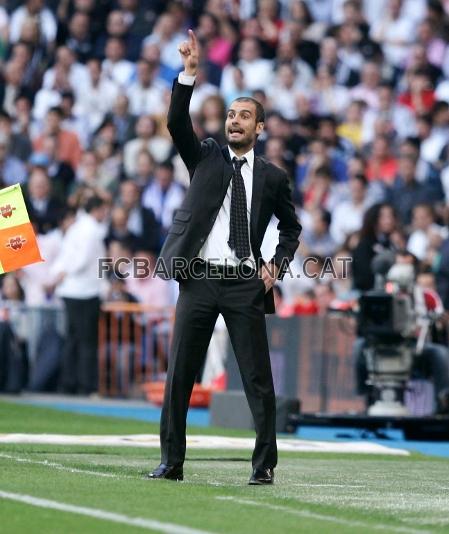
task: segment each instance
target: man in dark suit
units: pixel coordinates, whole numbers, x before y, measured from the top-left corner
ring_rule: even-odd
[[[189,40],[180,45],[179,50],[183,58],[184,70],[174,83],[168,118],[168,127],[176,147],[189,171],[191,182],[182,205],[177,211],[161,252],[161,259],[170,276],[178,279],[180,288],[161,421],[161,464],[148,477],[182,480],[186,445],[186,418],[189,401],[195,378],[203,363],[217,317],[221,312],[226,323],[242,376],[245,392],[255,421],[256,441],[252,459],[253,470],[249,484],[268,484],[274,481],[273,470],[277,462],[275,423],[276,408],[264,313],[274,313],[273,284],[277,278],[281,279],[296,250],[301,227],[296,216],[286,173],[260,157],[255,157],[253,148],[264,127],[264,108],[253,98],[240,98],[232,103],[227,113],[225,129],[228,146],[220,147],[211,137],[200,143],[194,132],[189,115],[189,105],[198,64],[199,50],[194,33],[189,29]],[[268,224],[273,214],[279,219],[279,242],[273,259],[266,266],[261,259],[260,247]]]

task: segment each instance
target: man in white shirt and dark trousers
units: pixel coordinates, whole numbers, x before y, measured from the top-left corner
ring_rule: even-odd
[[[260,103],[248,96],[233,101],[227,113],[225,128],[228,145],[221,148],[212,137],[200,142],[194,133],[189,114],[189,105],[198,64],[198,46],[194,33],[189,29],[189,40],[179,46],[185,69],[174,83],[168,118],[168,128],[190,175],[190,185],[182,204],[176,212],[160,255],[170,276],[178,280],[180,292],[177,305],[161,421],[161,464],[147,477],[154,479],[182,480],[186,446],[186,418],[189,401],[195,378],[203,364],[217,317],[221,313],[225,321],[241,372],[246,395],[255,421],[256,441],[252,459],[253,470],[249,483],[257,485],[273,483],[277,456],[275,425],[276,409],[264,313],[274,313],[273,286],[277,278],[281,279],[297,248],[301,227],[296,217],[288,178],[284,171],[254,154],[254,145],[264,126],[264,111]],[[278,218],[279,241],[270,264],[264,268],[260,248],[266,229],[273,214]],[[181,272],[174,263],[180,260],[191,267],[190,272]]]
[[[56,294],[63,299],[65,305],[67,329],[62,362],[61,379],[62,390],[67,393],[75,393],[87,395],[97,391],[98,387],[97,370],[98,325],[99,317],[101,281],[98,270],[98,259],[105,255],[104,239],[106,227],[102,224],[107,214],[107,206],[103,200],[97,197],[92,197],[87,202],[83,212],[79,212],[76,220],[64,236],[60,253],[53,269],[57,285]]]

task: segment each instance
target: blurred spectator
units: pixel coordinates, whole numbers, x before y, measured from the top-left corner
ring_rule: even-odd
[[[440,248],[443,240],[448,237],[448,230],[435,223],[435,213],[431,204],[416,204],[412,211],[412,230],[407,243],[407,250],[413,254],[418,260],[427,262],[431,265],[435,255],[430,252],[433,248],[435,253]]]
[[[24,162],[28,160],[32,150],[32,147],[30,139],[26,132],[20,131],[14,131],[12,117],[4,110],[0,110],[0,134],[4,133],[9,140],[8,151],[10,156],[16,157]]]
[[[164,101],[164,93],[166,88],[161,82],[157,80],[155,76],[157,72],[157,65],[141,58],[136,65],[137,79],[131,84],[127,90],[127,94],[129,101],[130,112],[134,115],[151,114],[160,114]]]
[[[428,71],[423,69],[418,69],[414,70],[411,70],[406,73],[408,87],[406,91],[400,95],[399,94],[398,102],[412,110],[416,114],[422,114],[430,111],[435,103],[435,93],[431,83],[430,77]]]
[[[3,187],[17,183],[23,183],[26,179],[26,167],[18,158],[9,154],[9,146],[10,140],[6,133],[0,132],[0,183]]]
[[[352,253],[353,260],[352,264],[354,284],[355,288],[362,291],[370,290],[374,287],[375,278],[371,268],[371,262],[375,255],[383,251],[396,249],[393,239],[393,235],[397,228],[397,216],[392,206],[385,203],[381,203],[371,206],[365,213],[361,230],[359,243]]]
[[[34,150],[41,152],[43,151],[44,140],[46,136],[55,136],[57,140],[58,159],[69,164],[76,169],[80,161],[82,152],[80,143],[77,134],[64,129],[63,130],[62,123],[64,116],[61,107],[53,107],[47,112],[45,124],[42,134],[35,139],[33,143]]]
[[[177,21],[175,17],[172,13],[163,13],[158,19],[151,34],[145,38],[143,45],[156,44],[161,52],[160,59],[166,70],[170,70],[170,78],[174,78],[182,67],[182,63],[181,58],[178,52],[178,45],[185,39],[185,35],[180,32],[181,28],[177,27]]]
[[[315,81],[312,99],[312,110],[319,115],[341,115],[347,107],[349,102],[349,93],[346,87],[336,84],[334,74],[330,67],[326,65],[322,65],[318,69]]]
[[[46,42],[49,47],[54,43],[57,31],[56,20],[50,9],[46,8],[44,0],[26,0],[25,5],[19,7],[12,13],[10,22],[9,35],[9,39],[12,44],[19,40],[23,26],[28,19],[36,19],[38,22]]]
[[[68,25],[68,34],[65,38],[65,42],[68,48],[76,54],[81,63],[85,63],[92,56],[93,52],[91,29],[91,20],[89,16],[86,12],[76,11],[71,18]]]
[[[21,283],[24,289],[26,305],[31,306],[40,307],[48,305],[58,305],[58,300],[54,293],[53,282],[53,267],[54,263],[58,257],[62,245],[63,237],[69,228],[74,223],[76,216],[76,211],[72,209],[66,209],[59,214],[58,227],[43,234],[37,232],[36,237],[41,254],[45,261],[29,265],[25,267],[21,270]]]
[[[168,156],[171,149],[171,143],[165,138],[157,134],[156,130],[157,126],[155,121],[150,115],[143,115],[139,117],[136,126],[136,137],[127,142],[124,146],[124,165],[125,171],[128,176],[133,176],[136,172],[136,164],[137,154],[142,150],[148,150],[154,159],[158,162],[164,161]]]
[[[231,55],[233,43],[224,33],[220,21],[211,13],[207,11],[200,16],[197,31],[197,35],[204,48],[204,53],[209,61],[223,68],[228,64],[231,58]]]
[[[299,93],[303,91],[299,83],[297,83],[297,73],[294,66],[290,63],[283,63],[278,66],[273,83],[268,87],[267,94],[270,100],[272,108],[282,114],[287,120],[296,120],[299,116],[296,102]]]
[[[72,167],[67,163],[58,159],[58,136],[50,135],[43,138],[42,153],[33,153],[30,159],[30,165],[44,167],[47,169],[47,173],[51,181],[52,190],[55,196],[57,196],[62,203],[66,201],[74,180],[75,174]]]
[[[406,17],[402,11],[403,5],[403,0],[389,0],[387,14],[379,17],[372,27],[371,32],[371,37],[382,45],[383,51],[388,62],[398,68],[402,67],[406,59],[408,50],[408,45],[412,42],[414,35],[414,30],[413,21]]]
[[[154,270],[156,258],[155,254],[147,250],[136,250],[135,257],[146,262],[145,265],[148,269],[148,273],[146,276],[138,277],[129,276],[126,280],[126,290],[139,302],[149,304],[153,307],[163,309],[172,304],[170,282],[161,278],[154,274]]]
[[[101,62],[97,59],[92,58],[87,62],[88,78],[84,90],[77,93],[75,108],[75,112],[84,117],[88,123],[88,133],[91,134],[100,126],[106,114],[111,111],[119,91],[117,86],[113,81],[101,76]]]
[[[129,112],[129,100],[125,94],[118,94],[114,102],[113,108],[111,112],[107,114],[104,120],[100,125],[96,133],[99,133],[105,126],[109,126],[112,124],[115,129],[114,138],[121,146],[128,141],[134,136],[136,123],[136,117]]]
[[[352,144],[357,149],[362,148],[362,126],[365,104],[360,101],[353,101],[347,108],[345,117],[341,124],[336,131],[338,135]]]
[[[167,232],[172,222],[175,210],[180,207],[182,201],[184,196],[184,191],[182,187],[174,181],[173,171],[174,171],[173,165],[169,162],[158,163],[156,167],[154,180],[148,185],[144,191],[142,199],[142,203],[145,208],[152,210],[155,215],[156,219],[161,225],[164,231]]]
[[[330,257],[335,251],[336,247],[336,243],[330,233],[331,215],[326,209],[317,209],[312,212],[312,223],[310,229],[305,228],[302,238],[302,251],[304,256],[315,255],[326,257]]]
[[[361,79],[360,84],[357,85],[351,90],[350,95],[353,100],[359,100],[364,101],[368,109],[375,110],[379,109],[379,96],[378,91],[381,78],[380,67],[374,62],[365,62],[361,70]]]
[[[63,238],[60,253],[53,266],[53,273],[56,278],[56,294],[64,300],[67,319],[67,333],[62,361],[61,388],[66,393],[90,394],[98,390],[97,368],[98,366],[97,357],[99,308],[102,281],[98,276],[98,259],[104,256],[105,252],[103,241],[105,234],[104,222],[107,215],[107,206],[99,197],[91,197],[85,207],[85,212],[80,212],[75,222],[69,228]]]
[[[265,87],[269,87],[272,81],[273,74],[272,69],[272,60],[264,59],[261,55],[260,43],[254,38],[246,38],[241,41],[239,48],[237,66],[242,70],[246,88],[253,90]],[[233,68],[229,65],[224,68],[220,87],[222,92],[229,92],[235,88],[233,77]]]
[[[226,144],[226,138],[224,132],[224,121],[226,113],[225,104],[221,96],[217,95],[211,95],[204,100],[199,111],[198,120],[204,133],[204,137],[211,137],[215,139],[220,146]]]
[[[24,68],[17,62],[10,60],[4,67],[0,80],[1,80],[0,87],[0,105],[8,114],[13,115],[14,113],[14,105],[16,97],[19,95],[22,88],[22,82],[24,75]]]
[[[138,185],[140,189],[144,189],[153,179],[154,173],[155,163],[154,159],[151,154],[147,150],[143,149],[144,150],[139,151],[136,158],[136,172],[129,178],[133,181]]]
[[[56,51],[56,58],[54,66],[47,70],[44,76],[42,85],[44,89],[52,89],[58,86],[58,80],[64,76],[67,86],[63,89],[76,91],[81,93],[88,81],[88,74],[85,65],[78,62],[74,51],[67,46],[61,46]]]
[[[50,180],[44,167],[34,167],[30,175],[27,187],[26,202],[30,219],[36,227],[38,233],[43,234],[57,227],[61,216],[63,207],[61,203],[52,193]]]
[[[161,245],[160,221],[151,206],[145,205],[141,198],[140,190],[137,184],[130,180],[121,183],[118,204],[126,210],[128,217],[128,221],[127,228],[130,233],[138,237],[140,248],[153,251],[159,252]]]
[[[351,234],[360,230],[362,226],[363,217],[366,211],[373,202],[372,198],[368,193],[368,182],[363,174],[355,174],[349,181],[350,199],[342,202],[338,204],[332,214],[332,221],[330,229],[332,237],[337,244],[342,245],[349,236]]]
[[[142,38],[134,33],[129,31],[129,26],[127,22],[125,13],[123,11],[114,9],[108,13],[106,24],[106,32],[99,36],[95,45],[95,55],[98,57],[105,57],[109,39],[113,38],[121,40],[124,46],[126,60],[133,62],[139,58]]]
[[[363,119],[363,128],[362,139],[363,143],[371,142],[374,138],[375,133],[374,129],[377,119],[382,118],[388,120],[389,126],[389,133],[391,137],[397,136],[402,139],[406,137],[415,135],[416,131],[416,125],[413,115],[408,108],[395,102],[393,87],[387,83],[381,83],[378,89],[378,97],[379,105],[378,109],[368,109],[365,113]]]
[[[407,225],[411,222],[413,208],[417,205],[423,203],[433,204],[441,198],[435,190],[429,184],[418,182],[416,178],[416,160],[410,156],[402,156],[399,160],[398,173],[391,188],[390,194],[390,198],[398,213],[403,223]]]
[[[89,138],[89,131],[87,119],[82,115],[74,112],[73,108],[75,101],[74,93],[71,91],[64,91],[61,95],[61,101],[60,105],[63,115],[62,127],[67,130],[75,133],[79,140],[82,147],[84,148],[88,146]]]
[[[131,62],[125,59],[125,44],[121,38],[113,37],[107,38],[105,49],[105,58],[102,63],[102,72],[105,77],[115,83],[124,91],[130,84],[135,73],[135,65]]]
[[[385,135],[379,135],[374,139],[372,147],[372,153],[367,163],[366,174],[368,180],[372,181],[377,180],[386,184],[391,185],[393,182],[397,173],[398,167],[398,163],[395,157],[391,153],[391,148],[390,139]]]
[[[129,230],[128,225],[129,213],[127,209],[119,204],[113,207],[111,214],[111,218],[107,234],[105,240],[108,245],[112,241],[118,241],[125,242],[134,249],[136,249],[138,245],[138,236]]]

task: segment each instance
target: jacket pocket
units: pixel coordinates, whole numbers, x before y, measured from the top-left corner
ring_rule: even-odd
[[[186,223],[182,222],[177,222],[175,221],[171,226],[168,232],[169,233],[173,234],[180,235],[184,233],[186,227]]]

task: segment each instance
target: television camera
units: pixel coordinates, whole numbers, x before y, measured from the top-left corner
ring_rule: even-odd
[[[395,263],[395,253],[386,252],[376,256],[372,262],[372,269],[375,274],[375,288],[361,295],[359,299],[357,317],[358,335],[364,338],[363,349],[368,375],[366,384],[371,388],[370,404],[367,411],[368,415],[377,416],[400,416],[409,415],[404,400],[407,384],[411,377],[414,361],[422,352],[430,327],[437,317],[436,312],[430,312],[417,301],[423,296],[414,287],[415,276],[414,265]]]

